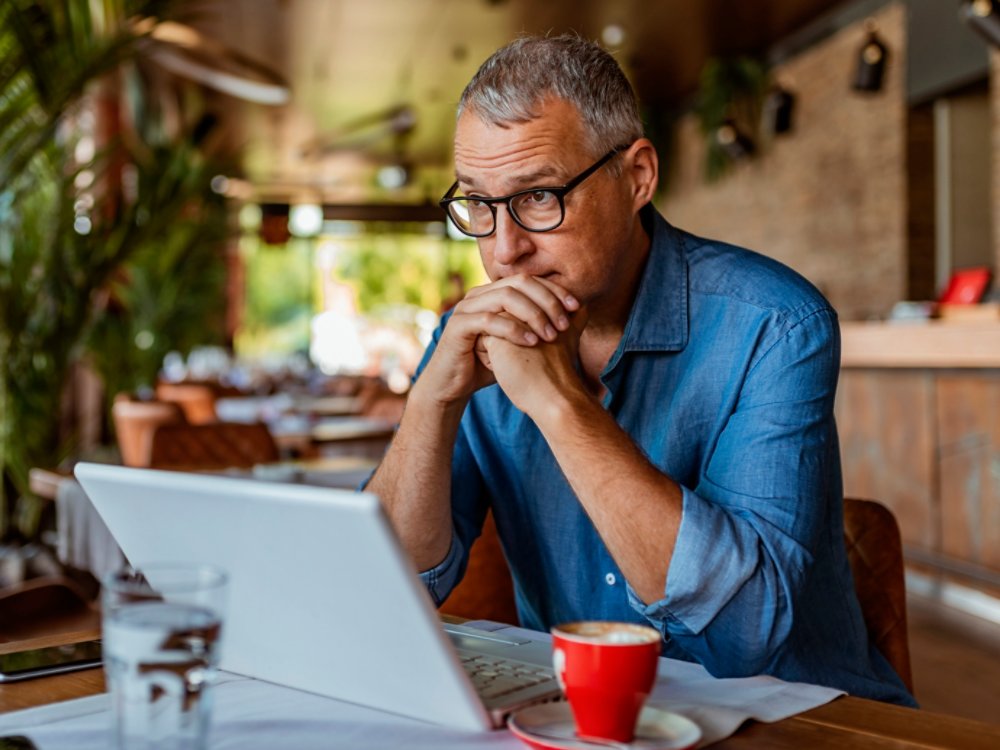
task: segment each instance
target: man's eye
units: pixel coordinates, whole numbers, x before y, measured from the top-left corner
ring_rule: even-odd
[[[548,191],[533,191],[528,196],[528,201],[535,204],[542,205],[554,200],[554,194]]]

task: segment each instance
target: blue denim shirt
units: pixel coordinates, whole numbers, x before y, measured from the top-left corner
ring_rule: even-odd
[[[495,385],[476,392],[463,415],[453,457],[452,500],[454,531],[451,549],[441,564],[421,575],[439,604],[460,579],[488,508],[492,508],[504,552],[511,568],[522,625],[538,629],[581,618],[648,622],[662,632],[666,656],[700,662],[716,677],[768,674],[787,680],[833,686],[859,696],[915,705],[894,671],[869,641],[854,591],[843,538],[841,468],[832,408],[839,368],[839,330],[836,314],[813,286],[786,267],[756,253],[683,233],[647,208],[652,247],[624,334],[600,379],[606,387],[604,405],[655,466],[682,486],[683,515],[662,598],[646,606],[630,588],[567,482],[538,428]],[[426,362],[441,333],[439,328],[425,357]]]

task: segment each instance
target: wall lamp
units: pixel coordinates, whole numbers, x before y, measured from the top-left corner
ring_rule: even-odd
[[[874,22],[869,20],[866,24],[868,35],[864,43],[858,52],[856,69],[852,86],[856,91],[871,92],[876,92],[882,89],[888,52],[888,48],[877,33]]]
[[[964,21],[991,44],[1000,47],[1000,2],[996,0],[963,0],[959,10],[959,15]]]
[[[755,145],[749,137],[740,132],[733,120],[726,120],[715,132],[715,138],[721,150],[733,161],[739,161],[752,155],[755,150]]]
[[[763,106],[763,116],[765,132],[774,135],[786,133],[792,129],[794,108],[796,98],[794,94],[780,85],[775,83],[765,98]]]

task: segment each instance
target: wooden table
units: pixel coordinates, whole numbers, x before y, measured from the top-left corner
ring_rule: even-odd
[[[31,468],[29,472],[29,490],[39,498],[52,501],[56,499],[60,484],[73,476],[69,473],[50,469],[36,468]]]
[[[376,459],[380,458],[388,442],[393,436],[395,425],[391,422],[381,419],[366,417],[331,417],[319,421],[302,431],[274,431],[273,436],[280,449],[286,453],[296,453],[300,455],[343,456],[353,455]]]
[[[1000,726],[923,711],[904,708],[853,697],[842,697],[828,704],[773,724],[751,722],[731,737],[711,747],[723,750],[800,750],[807,748],[818,750],[867,749],[895,749],[960,748],[964,750],[995,750],[1000,747]],[[103,671],[96,668],[79,672],[31,680],[0,686],[0,713],[98,694],[105,690]],[[96,637],[95,632],[69,634],[11,644],[0,643],[0,653],[27,648],[34,648]]]
[[[291,407],[291,411],[319,416],[347,416],[360,414],[362,402],[358,397],[350,396],[299,396],[294,399]]]

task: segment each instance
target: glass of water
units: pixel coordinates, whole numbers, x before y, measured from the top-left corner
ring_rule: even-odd
[[[113,705],[115,745],[119,750],[204,750],[207,744],[212,702],[211,690],[217,671],[228,576],[215,566],[167,564],[126,570],[109,575],[103,582],[103,646],[105,670]]]

